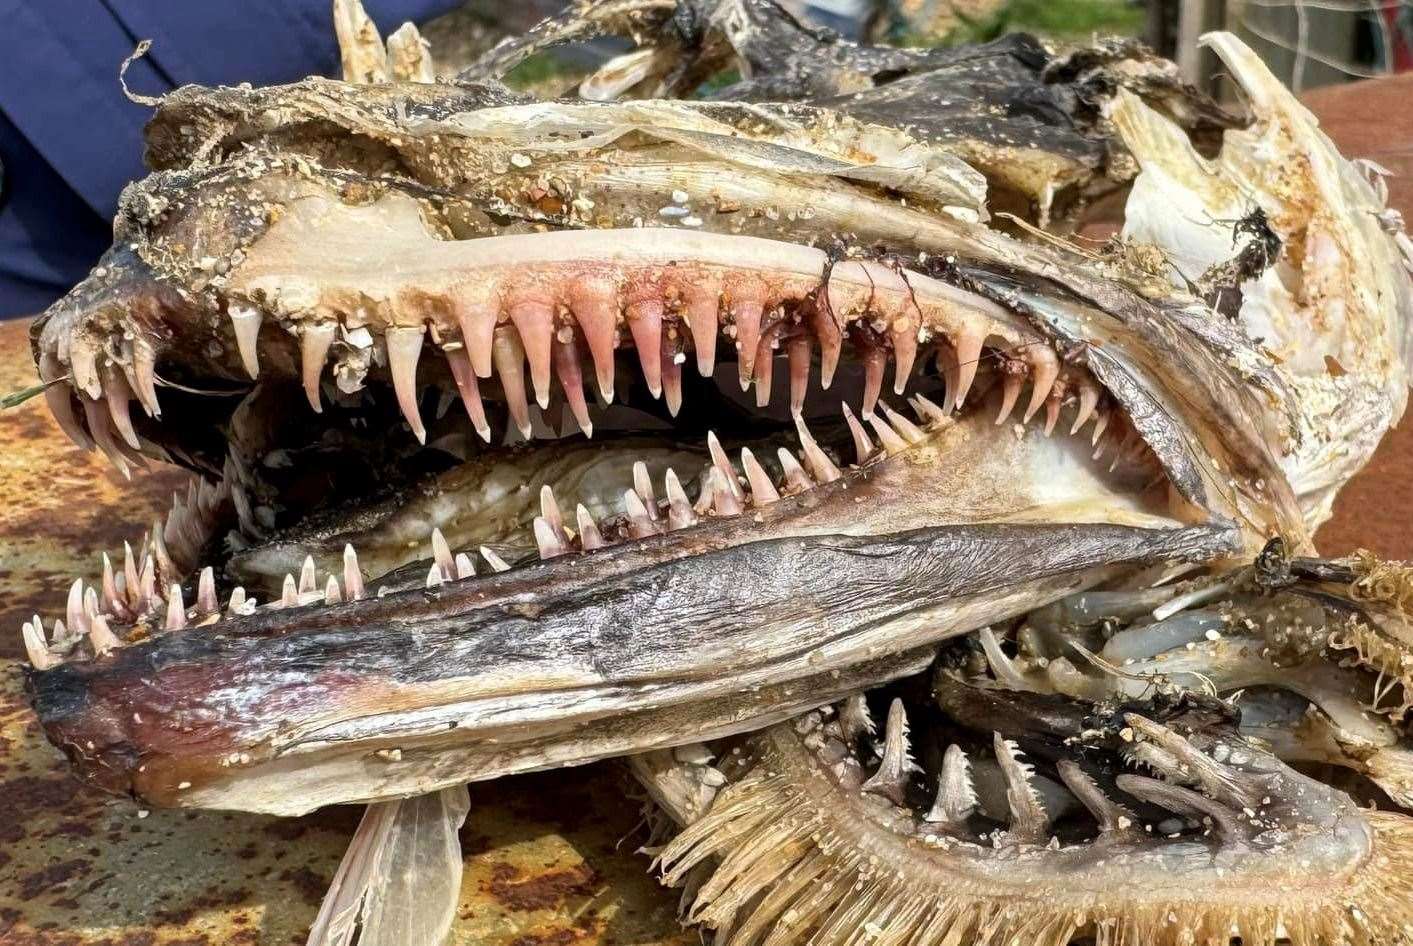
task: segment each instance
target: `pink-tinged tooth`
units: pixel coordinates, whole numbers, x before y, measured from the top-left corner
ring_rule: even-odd
[[[665,473],[665,485],[668,502],[668,522],[670,530],[678,530],[696,525],[698,520],[691,504],[674,470],[670,468]]]
[[[152,537],[149,544],[150,552],[155,561],[157,573],[164,582],[168,582],[179,577],[179,572],[171,555],[168,550],[160,520],[154,520],[151,531]],[[174,509],[172,516],[182,515]]]
[[[22,627],[22,636],[28,658],[34,668],[41,671],[50,669],[62,662],[49,652],[47,644],[44,639],[42,626],[36,628],[32,622],[25,622]]]
[[[637,539],[645,538],[657,534],[657,529],[642,500],[634,490],[624,490],[623,497],[628,519],[628,530],[631,537]]]
[[[141,450],[141,444],[133,426],[130,411],[130,400],[133,395],[126,378],[120,370],[110,368],[102,373],[104,396],[114,426],[123,440],[135,450]]]
[[[960,409],[964,403],[974,381],[981,356],[986,333],[968,324],[959,333],[954,342],[955,353],[958,365],[958,379],[953,407]],[[953,389],[949,386],[949,392]]]
[[[1104,433],[1110,421],[1110,416],[1108,411],[1099,412],[1092,432],[1091,441],[1091,445],[1097,445]]]
[[[580,504],[576,507],[576,518],[581,547],[585,551],[589,551],[599,548],[604,547],[605,543],[598,525],[584,505]]]
[[[912,423],[907,417],[891,408],[888,404],[884,403],[882,409],[884,415],[896,431],[910,444],[919,444],[926,438],[925,432]]]
[[[662,322],[664,307],[660,300],[638,300],[627,305],[625,314],[629,329],[639,358],[644,380],[650,393],[656,398],[662,394]]]
[[[1029,422],[1048,397],[1060,373],[1060,364],[1056,354],[1047,343],[1036,343],[1026,347],[1025,356],[1032,366],[1032,396],[1022,418],[1023,422]]]
[[[726,478],[719,470],[714,467],[708,470],[706,479],[703,484],[703,498],[708,509],[717,516],[738,516],[743,510],[742,503],[727,485]]]
[[[334,575],[329,575],[326,582],[324,596],[324,604],[331,605],[341,603],[342,597],[339,584],[337,579]]]
[[[712,287],[694,286],[686,291],[684,308],[688,326],[695,347],[698,372],[703,377],[709,377],[714,373],[719,305],[718,293]]]
[[[500,379],[511,419],[527,441],[531,438],[532,430],[525,387],[524,370],[524,351],[517,333],[511,328],[503,327],[494,334],[494,356],[495,370]]]
[[[144,558],[144,564],[139,576],[139,598],[140,604],[139,611],[145,613],[155,609],[157,602],[155,567],[153,556],[149,555]]]
[[[843,476],[841,472],[818,445],[809,431],[802,417],[796,416],[795,421],[798,436],[802,445],[806,463],[810,473],[817,480],[825,483],[834,481]]]
[[[561,512],[550,485],[546,484],[541,487],[540,496],[541,515],[552,527],[554,531],[562,537],[565,531]]]
[[[748,447],[741,450],[741,460],[751,491],[752,504],[757,506],[769,504],[778,501],[780,497],[768,473],[756,459]]]
[[[866,462],[873,451],[874,447],[866,432],[847,403],[843,402],[841,406],[844,417],[851,433],[856,450],[857,464],[862,465]]]
[[[540,557],[545,560],[565,553],[567,550],[561,537],[561,533],[557,530],[542,516],[536,516],[533,521],[533,531]]]
[[[490,443],[491,431],[475,374],[465,350],[455,349],[444,353],[464,407],[477,433],[485,442]]]
[[[150,417],[160,418],[161,414],[156,388],[156,377],[155,373],[156,353],[152,346],[139,337],[133,343],[133,379],[136,396]]]
[[[310,406],[316,412],[322,413],[321,392],[321,381],[328,354],[334,340],[337,328],[335,322],[322,322],[304,326],[301,330],[300,342],[301,350],[301,367],[303,387]]]
[[[126,588],[129,598],[129,606],[131,610],[136,610],[138,606],[137,596],[139,587],[139,580],[133,552],[131,545],[128,541],[124,541],[124,575]]]
[[[491,549],[484,545],[479,547],[480,553],[494,572],[504,572],[509,571],[511,567],[504,559]]]
[[[102,396],[101,382],[99,378],[98,367],[99,347],[89,338],[80,336],[73,339],[69,347],[69,360],[71,379],[76,389],[95,401]]]
[[[883,446],[885,452],[891,456],[905,451],[908,447],[907,443],[892,427],[885,418],[875,415],[868,418],[868,422],[873,428]]]
[[[362,599],[365,595],[365,588],[356,552],[352,544],[346,544],[343,556],[343,584],[348,600],[353,601]]]
[[[113,439],[112,432],[112,419],[101,401],[81,398],[88,426],[97,445],[114,466],[126,479],[131,480],[131,469],[123,453]]]
[[[210,614],[218,611],[219,605],[216,593],[213,568],[209,566],[202,569],[199,575],[197,591],[196,606],[199,613]]]
[[[258,345],[258,338],[262,322],[262,315],[259,309],[233,304],[228,309],[240,357],[247,374],[253,379],[259,376]]]
[[[104,609],[109,611],[118,612],[124,608],[119,597],[113,566],[110,558],[106,552],[102,554],[103,568],[101,585]]]
[[[85,590],[82,609],[83,620],[82,624],[77,630],[87,633],[87,622],[91,620],[91,616],[102,612],[96,590],[90,587]]]
[[[586,278],[575,284],[568,293],[570,310],[584,337],[594,364],[600,393],[610,404],[614,397],[614,348],[619,309],[616,289],[611,282]]]
[[[1076,416],[1070,431],[1071,436],[1076,434],[1093,415],[1097,406],[1100,395],[1099,387],[1090,379],[1086,376],[1081,376],[1079,383],[1079,399]]]
[[[911,373],[915,362],[918,346],[917,327],[911,319],[901,317],[895,320],[890,327],[890,336],[893,340],[895,364],[895,394],[902,395],[911,379]]]
[[[317,587],[317,576],[315,563],[311,555],[307,555],[302,564],[298,584],[298,592],[302,594],[314,591]]]
[[[478,290],[463,289],[453,292],[451,307],[461,330],[463,343],[470,363],[476,376],[483,379],[491,377],[493,364],[493,341],[499,317],[499,308],[489,295]]]
[[[1006,373],[1003,382],[1003,398],[994,424],[999,426],[1005,422],[1014,408],[1024,382],[1023,375],[1012,373]]]
[[[171,584],[167,598],[166,615],[164,625],[164,630],[173,631],[184,629],[188,623],[181,591],[179,584]]]
[[[865,420],[870,419],[881,394],[886,363],[886,352],[881,348],[868,343],[861,344],[860,357],[865,370],[865,380],[862,404],[862,415]]]
[[[455,563],[453,554],[443,534],[439,528],[434,528],[432,532],[431,541],[434,562],[441,571],[443,577],[449,580],[455,575]]]
[[[1055,427],[1060,413],[1061,401],[1060,397],[1049,397],[1046,402],[1046,418],[1044,428],[1044,434],[1047,438],[1051,436]]]
[[[89,639],[95,653],[100,656],[122,646],[122,641],[113,633],[108,624],[106,617],[102,615],[96,615],[91,618],[89,633]]]
[[[645,463],[641,461],[635,461],[632,470],[634,489],[642,501],[649,516],[653,521],[657,521],[659,517],[658,505],[650,475]]]
[[[390,371],[397,400],[404,416],[419,442],[426,443],[426,431],[420,416],[417,394],[417,367],[426,332],[424,327],[391,326],[386,329],[385,336]]]
[[[592,438],[593,426],[585,396],[580,355],[576,336],[571,328],[563,327],[559,330],[568,340],[556,339],[553,348],[553,358],[556,374],[568,404],[577,424],[586,437]]]
[[[468,554],[464,553],[457,553],[454,560],[455,570],[457,579],[463,579],[474,577],[476,573],[474,562]]]
[[[763,310],[763,299],[753,298],[734,298],[730,307],[735,327],[735,344],[738,354],[738,372],[743,385],[748,384],[754,375],[754,371],[758,356],[758,348],[761,338],[761,326]]]
[[[931,423],[940,423],[948,418],[948,413],[945,409],[921,394],[917,394],[910,401],[920,417]]]
[[[777,455],[783,470],[785,486],[788,494],[800,493],[813,488],[815,485],[796,458],[788,449],[782,447],[777,449]]]
[[[811,358],[811,343],[808,333],[794,335],[787,343],[787,351],[789,371],[790,407],[792,414],[800,414],[807,393]]]
[[[551,368],[551,350],[555,332],[553,306],[545,301],[525,300],[509,305],[509,317],[518,332],[529,363],[531,379],[537,402],[543,410],[548,407],[550,392]]]
[[[66,618],[69,626],[77,630],[87,632],[84,610],[84,584],[82,579],[76,579],[70,587],[66,604]]]
[[[756,404],[758,408],[764,408],[769,405],[772,394],[774,358],[774,351],[771,345],[771,339],[768,335],[759,342],[754,365],[754,373],[756,392]],[[749,378],[745,378],[743,384],[749,384]]]
[[[433,563],[429,568],[425,581],[425,588],[434,588],[440,586],[445,580],[443,573],[439,565]]]
[[[744,493],[740,485],[735,471],[729,458],[722,447],[714,431],[709,431],[707,437],[709,454],[714,465],[722,474],[724,482],[738,500],[744,499]]]
[[[296,581],[293,575],[287,574],[284,579],[281,598],[278,603],[278,607],[283,608],[294,607],[299,605],[299,593]]]
[[[680,409],[682,401],[682,365],[685,361],[685,354],[677,350],[676,343],[668,333],[664,333],[661,366],[661,377],[665,403],[671,416],[676,417]]]
[[[826,302],[821,297],[810,310],[810,327],[819,345],[821,362],[820,381],[821,388],[826,390],[830,387],[842,350],[843,339],[842,332]]]
[[[247,600],[246,592],[243,587],[237,586],[232,590],[228,604],[228,613],[233,616],[242,614],[246,610]]]

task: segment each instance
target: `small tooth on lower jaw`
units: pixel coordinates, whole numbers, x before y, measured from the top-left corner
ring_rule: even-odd
[[[214,579],[214,569],[209,566],[202,569],[199,575],[197,591],[196,606],[198,612],[206,614],[215,613],[220,609],[216,593]]]
[[[868,416],[868,421],[877,435],[886,453],[891,456],[905,451],[908,447],[907,443],[891,426],[886,419],[876,415]]]
[[[322,407],[320,390],[324,367],[337,330],[337,325],[333,322],[323,322],[306,325],[302,328],[300,336],[302,383],[308,402],[315,412],[322,413]]]
[[[561,511],[550,485],[543,484],[540,491],[540,507],[542,516],[559,536],[564,536],[564,525]]]
[[[131,544],[124,540],[124,574],[126,590],[129,597],[129,606],[134,607],[137,603],[134,596],[138,593],[139,582],[137,569]]]
[[[155,569],[154,558],[150,554],[145,556],[142,570],[139,574],[138,585],[138,606],[137,610],[141,613],[155,608],[157,601]]]
[[[583,504],[577,504],[576,509],[576,520],[581,547],[585,551],[589,551],[603,547],[605,543],[598,526],[591,514]]]
[[[417,367],[426,334],[425,327],[389,326],[385,332],[385,340],[395,395],[403,415],[420,443],[426,443],[426,431],[420,416],[417,394]]]
[[[1019,749],[1015,743],[1006,739],[999,733],[993,733],[993,747],[1006,787],[1006,795],[1010,813],[1009,833],[1021,841],[1043,842],[1047,831],[1049,820],[1031,780],[1032,773],[1029,765],[1021,761]]]
[[[585,398],[581,364],[577,338],[572,328],[564,327],[559,330],[566,336],[562,339],[557,337],[553,345],[553,358],[556,375],[573,417],[586,437],[593,438],[593,425]]]
[[[494,572],[505,572],[510,570],[510,566],[507,562],[491,549],[483,545],[479,547],[479,552]]]
[[[832,482],[842,477],[841,472],[818,445],[808,429],[802,416],[796,416],[795,421],[797,433],[802,446],[807,467],[814,478],[823,483]]]
[[[972,814],[978,803],[971,777],[969,758],[959,745],[951,744],[945,752],[935,800],[929,812],[924,816],[924,820],[930,823],[961,824]]]
[[[229,313],[237,346],[244,367],[251,379],[258,378],[259,373],[258,350],[258,337],[262,321],[262,313],[257,309],[233,304],[229,308]]]
[[[845,402],[841,404],[843,414],[851,434],[856,451],[858,465],[863,465],[872,454],[874,446],[863,427],[848,404]]]
[[[150,417],[160,418],[161,414],[156,388],[156,377],[155,372],[156,354],[152,346],[139,337],[134,341],[132,358],[133,372],[133,385],[136,396]]]
[[[550,391],[551,361],[551,351],[554,334],[554,310],[551,304],[542,300],[523,300],[509,305],[509,319],[518,332],[530,369],[531,379],[536,401],[542,409],[548,407]]]
[[[293,575],[287,574],[284,579],[281,598],[277,605],[282,608],[298,606],[299,602],[299,590],[295,579]]]
[[[862,349],[860,356],[865,372],[864,389],[862,403],[862,415],[865,420],[870,419],[882,390],[883,378],[886,365],[886,353],[882,348],[870,343],[862,343]]]
[[[662,319],[664,308],[661,301],[645,299],[628,303],[625,312],[625,318],[638,355],[644,380],[652,396],[656,398],[662,395]]]
[[[732,493],[738,501],[744,499],[744,493],[740,485],[734,468],[714,432],[709,430],[707,437],[709,453],[714,466],[721,473],[725,485]]]
[[[104,615],[99,614],[90,617],[89,639],[95,653],[100,656],[122,646],[122,642],[111,630]]]
[[[441,585],[445,579],[441,568],[438,564],[434,563],[430,567],[425,582],[425,587],[430,588],[437,587]]]
[[[636,461],[632,468],[632,474],[635,491],[643,503],[649,517],[655,522],[659,519],[660,515],[651,478],[646,465],[643,461]]]
[[[1079,383],[1079,401],[1076,416],[1070,431],[1071,436],[1076,434],[1095,412],[1100,396],[1100,388],[1089,378],[1081,372]]]
[[[886,418],[894,429],[909,443],[915,445],[926,439],[926,434],[902,414],[890,407],[886,402],[880,406]]]
[[[48,670],[62,662],[50,653],[47,644],[44,639],[42,625],[37,628],[33,622],[25,622],[22,626],[22,637],[29,661],[38,670]]]
[[[623,497],[628,519],[628,530],[631,537],[639,539],[655,535],[657,530],[652,519],[649,514],[643,501],[634,490],[625,490]]]
[[[317,575],[315,563],[311,555],[306,555],[301,567],[297,590],[301,595],[313,591],[317,588]]]
[[[187,618],[180,585],[172,584],[169,588],[167,599],[164,629],[170,631],[180,630],[186,627]]]
[[[331,574],[327,579],[325,587],[324,598],[325,605],[331,605],[340,603],[342,599],[339,585],[337,579]]]
[[[473,577],[476,573],[474,563],[470,556],[465,553],[457,553],[454,559],[455,574],[457,579],[463,579]]]
[[[110,558],[106,552],[102,554],[103,566],[101,584],[104,610],[117,612],[121,609],[125,610],[125,606],[121,603],[118,591],[113,566]]]
[[[605,400],[611,403],[614,398],[615,355],[614,350],[617,323],[619,312],[616,287],[608,281],[586,276],[571,287],[569,295],[569,308],[585,339],[594,366],[599,392]]]
[[[227,609],[229,614],[234,615],[239,615],[244,613],[247,603],[247,597],[244,588],[240,586],[236,586],[232,591],[229,598]]]
[[[841,329],[828,306],[825,294],[821,293],[815,305],[810,308],[810,326],[813,336],[819,342],[821,363],[820,382],[821,388],[826,390],[831,386],[833,378],[842,350],[843,337]]]
[[[115,428],[126,443],[136,450],[141,450],[141,444],[133,426],[130,410],[130,404],[133,394],[126,378],[122,372],[113,368],[109,368],[102,372],[104,399]]]
[[[476,376],[468,356],[464,350],[445,351],[447,362],[465,409],[472,422],[474,428],[484,441],[489,443],[491,438],[491,429],[487,419]]]
[[[668,522],[670,529],[676,530],[697,525],[698,519],[675,471],[669,467],[665,475],[665,489],[668,502]]]
[[[958,366],[957,381],[952,407],[957,410],[962,407],[975,379],[985,339],[985,332],[968,323],[959,331],[954,343],[956,361]],[[949,383],[948,390],[952,392],[952,387]]]
[[[782,466],[785,484],[788,490],[793,493],[802,492],[813,488],[815,484],[804,470],[795,456],[787,448],[781,447],[777,449],[777,456]]]
[[[76,579],[70,588],[66,603],[66,619],[69,627],[86,632],[87,628],[84,613],[84,582],[80,579]]]
[[[751,491],[752,503],[758,506],[772,503],[778,501],[780,497],[768,473],[756,459],[749,448],[743,448],[741,452],[742,465]]]
[[[917,394],[908,400],[919,416],[932,423],[940,423],[948,418],[948,412],[937,404],[921,394]]]
[[[909,757],[908,726],[905,710],[901,699],[895,698],[891,702],[885,726],[885,734],[882,757],[878,770],[860,787],[860,791],[882,796],[897,805],[902,805],[905,800],[906,787],[908,774],[913,765]]]
[[[1052,389],[1060,373],[1060,363],[1055,351],[1045,342],[1031,344],[1026,347],[1025,354],[1031,366],[1032,396],[1021,420],[1028,423],[1050,395]]]
[[[362,599],[365,595],[365,589],[356,552],[352,544],[346,544],[343,555],[343,584],[348,600],[353,601]]]
[[[802,410],[808,387],[812,348],[809,334],[803,332],[791,337],[787,343],[787,351],[789,371],[790,407],[792,414],[799,415]]]
[[[447,579],[451,579],[456,574],[455,561],[448,543],[439,528],[434,528],[431,537],[431,542],[435,566],[440,569],[442,576]]]
[[[865,697],[862,693],[855,693],[844,700],[838,709],[841,732],[846,742],[852,745],[862,738],[875,735],[876,728],[869,711]]]
[[[702,497],[698,504],[698,508],[704,507],[718,516],[732,516],[740,514],[743,510],[742,500],[730,489],[726,481],[726,477],[719,469],[712,467],[707,472],[702,485]]]
[[[525,354],[518,335],[513,328],[503,326],[495,331],[493,345],[493,357],[495,372],[500,379],[506,402],[512,421],[526,440],[531,438],[532,430],[524,380],[524,368]]]
[[[1069,790],[1097,820],[1101,833],[1128,833],[1136,821],[1133,813],[1108,797],[1086,773],[1073,760],[1060,760],[1056,766],[1058,775]]]
[[[1006,373],[1003,380],[1003,394],[1001,403],[994,423],[998,426],[1003,425],[1014,409],[1025,380],[1022,375],[1015,373]]]

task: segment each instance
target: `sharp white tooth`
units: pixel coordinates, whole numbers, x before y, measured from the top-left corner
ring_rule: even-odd
[[[1045,343],[1030,345],[1025,353],[1031,364],[1032,396],[1024,412],[1022,421],[1028,423],[1049,396],[1052,388],[1060,373],[1060,365],[1056,353]]]
[[[668,523],[670,529],[676,530],[697,525],[698,519],[675,471],[669,467],[665,475],[665,484],[668,501]]]
[[[141,604],[138,599],[139,591],[139,578],[135,562],[134,554],[130,543],[124,540],[124,576],[129,607],[132,610],[137,610]]]
[[[351,544],[346,544],[344,552],[343,585],[348,600],[353,601],[362,599],[366,593],[355,549]]]
[[[1006,786],[1007,801],[1010,809],[1010,833],[1021,839],[1033,842],[1043,841],[1048,828],[1049,819],[1031,780],[1033,772],[1029,764],[1021,761],[1019,749],[1015,743],[1002,737],[1000,733],[993,733],[993,746]]]
[[[907,443],[892,427],[886,418],[875,414],[868,417],[868,422],[873,428],[884,448],[885,452],[891,456],[905,451],[908,447]]]
[[[1098,445],[1106,430],[1110,422],[1110,411],[1103,411],[1098,414],[1091,436],[1091,446]]]
[[[782,447],[777,449],[777,455],[782,467],[786,489],[793,493],[803,492],[812,488],[816,485],[802,467],[797,459],[788,449]]]
[[[432,588],[440,586],[444,580],[442,571],[439,565],[433,563],[429,568],[425,583],[425,587]]]
[[[1076,434],[1093,415],[1099,401],[1100,393],[1098,386],[1086,376],[1082,375],[1079,384],[1079,400],[1075,419],[1070,431],[1071,436]]]
[[[154,610],[158,603],[157,599],[154,558],[150,554],[145,556],[142,570],[139,575],[139,610],[143,612]]]
[[[303,386],[310,406],[317,412],[322,412],[320,389],[323,371],[329,350],[334,340],[336,332],[336,324],[332,322],[323,322],[305,326],[301,332],[301,354]]]
[[[599,548],[605,545],[602,535],[595,520],[583,504],[579,504],[576,508],[576,520],[582,549],[587,551]]]
[[[808,429],[802,416],[795,416],[795,423],[806,461],[810,472],[816,480],[826,483],[840,479],[842,474],[815,441]]]
[[[295,579],[293,575],[287,574],[284,580],[282,590],[282,596],[278,604],[281,608],[298,606],[299,602],[299,590]]]
[[[994,424],[998,426],[1005,422],[1013,410],[1025,381],[1021,375],[1008,373],[1003,380],[1003,396]]]
[[[49,653],[47,644],[44,639],[42,625],[37,628],[33,622],[24,622],[22,629],[22,636],[27,655],[30,662],[37,670],[46,670],[58,665],[61,661]]]
[[[703,498],[707,501],[707,507],[718,516],[732,516],[740,514],[743,509],[741,502],[731,490],[725,481],[725,475],[715,466],[708,470],[703,486]]]
[[[465,553],[457,553],[454,560],[454,563],[457,579],[463,579],[472,577],[476,574],[473,561],[470,556]]]
[[[856,450],[859,465],[863,465],[872,453],[874,446],[863,427],[845,401],[842,405],[842,411],[852,436]]]
[[[542,486],[540,494],[541,515],[559,536],[563,537],[565,533],[562,514],[550,486],[547,484]]]
[[[208,566],[202,569],[199,575],[196,605],[199,612],[209,614],[217,612],[219,607],[215,589],[213,568]]]
[[[307,555],[302,564],[298,585],[298,592],[302,594],[314,591],[317,587],[317,580],[316,567],[311,555]]]
[[[150,344],[140,338],[134,341],[133,350],[133,378],[135,392],[145,411],[153,418],[160,418],[161,414],[156,388],[156,377],[155,373],[156,353]]]
[[[180,630],[186,627],[187,619],[180,585],[172,584],[169,589],[167,600],[166,615],[163,629],[171,631]]]
[[[953,744],[945,751],[937,792],[933,806],[923,820],[933,823],[958,824],[966,820],[977,807],[977,798],[971,778],[969,758],[959,745]]]
[[[724,483],[738,501],[744,499],[744,493],[738,481],[736,473],[729,459],[714,432],[709,431],[707,437],[709,452],[712,461],[717,469],[721,472]]]
[[[772,503],[778,501],[780,497],[768,473],[756,459],[748,447],[741,450],[741,460],[751,491],[752,503],[758,506]]]
[[[909,401],[913,406],[918,415],[931,423],[939,423],[947,419],[948,414],[942,407],[921,394],[916,394]]]
[[[385,338],[391,375],[397,400],[404,416],[420,443],[426,442],[426,432],[420,417],[417,395],[417,366],[425,335],[424,327],[391,326],[387,329]]]
[[[490,566],[494,572],[504,572],[510,570],[510,565],[499,555],[489,548],[483,545],[479,549],[480,553]]]
[[[541,559],[548,559],[565,553],[567,549],[563,540],[561,531],[556,529],[542,516],[536,516],[533,522],[533,531]]]
[[[626,490],[623,495],[624,502],[628,517],[628,528],[630,536],[636,539],[645,538],[656,534],[657,530],[642,500],[634,490]]]
[[[230,305],[229,312],[240,357],[247,372],[251,378],[257,378],[259,374],[258,349],[258,337],[262,321],[262,314],[258,309],[237,305]]]
[[[116,611],[121,607],[113,565],[106,551],[102,556],[103,562],[103,571],[101,584],[103,593],[103,601],[104,609],[110,611]]]
[[[231,615],[240,615],[245,613],[247,605],[247,599],[245,589],[240,586],[236,586],[231,593],[228,604],[228,613]]]
[[[106,618],[101,614],[90,617],[90,623],[89,636],[91,644],[96,654],[102,655],[122,646],[122,641],[111,631]]]
[[[926,434],[903,415],[893,409],[888,404],[884,403],[880,405],[885,416],[890,422],[894,429],[906,440],[911,444],[919,444],[926,438]]]
[[[658,506],[649,472],[644,462],[636,461],[632,469],[634,488],[644,506],[649,517],[655,522],[659,519],[659,513]]]
[[[87,633],[87,623],[84,611],[84,582],[80,579],[76,579],[70,588],[66,605],[66,617],[69,627]]]
[[[448,543],[439,528],[434,528],[431,539],[434,561],[445,579],[450,580],[456,573],[454,557]]]
[[[885,736],[882,760],[876,773],[861,786],[860,790],[885,797],[898,806],[904,803],[908,774],[915,766],[910,756],[908,740],[908,723],[902,701],[896,698],[891,703],[885,726]]]
[[[326,582],[324,597],[324,603],[328,605],[341,603],[342,597],[337,577],[329,575]]]

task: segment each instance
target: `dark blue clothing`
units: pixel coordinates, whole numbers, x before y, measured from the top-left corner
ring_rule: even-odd
[[[0,0],[0,192],[0,319],[38,312],[82,278],[111,240],[111,220],[122,185],[143,175],[141,130],[151,110],[126,99],[117,80],[119,66],[141,39],[152,39],[151,51],[128,70],[127,82],[135,92],[157,96],[182,84],[280,83],[316,74],[337,75],[338,55],[329,0]],[[405,20],[421,21],[457,6],[456,0],[365,0],[366,8],[385,35]]]

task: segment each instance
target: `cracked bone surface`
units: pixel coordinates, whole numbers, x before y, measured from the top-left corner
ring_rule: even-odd
[[[1250,116],[1230,115],[1182,84],[1172,66],[1121,42],[1058,54],[1023,36],[952,52],[853,46],[805,29],[766,0],[582,3],[450,78],[411,28],[383,40],[355,2],[336,7],[346,78],[263,88],[181,88],[162,101],[147,130],[152,174],[125,191],[111,251],[37,326],[33,344],[47,404],[70,437],[127,470],[150,459],[190,468],[197,483],[148,534],[70,586],[60,619],[35,615],[22,628],[40,722],[84,780],[149,804],[296,813],[331,804],[453,792],[463,782],[621,755],[686,830],[664,856],[671,878],[698,882],[695,917],[741,943],[882,937],[887,943],[1215,941],[1362,942],[1398,923],[1407,822],[1358,810],[1350,797],[1413,798],[1404,739],[1407,573],[1385,563],[1314,560],[1310,532],[1404,407],[1410,298],[1401,222],[1383,206],[1378,180],[1344,158],[1235,39],[1211,39],[1250,101]],[[538,101],[499,84],[509,69],[549,45],[607,33],[640,46],[577,86],[585,97]],[[1124,238],[1090,249],[1065,238],[1120,190]],[[747,76],[709,100],[692,97],[704,80],[732,68]],[[1333,765],[1338,788],[1286,766]]]

